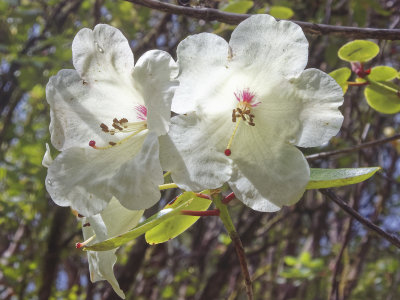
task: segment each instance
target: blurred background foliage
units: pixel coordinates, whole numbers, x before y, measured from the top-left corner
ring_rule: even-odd
[[[49,108],[45,99],[45,87],[50,77],[63,68],[71,68],[71,43],[76,33],[83,27],[93,28],[97,23],[106,23],[120,28],[129,40],[136,58],[146,51],[155,48],[166,50],[174,56],[177,44],[189,34],[205,31],[217,33],[228,39],[233,26],[162,13],[118,0],[0,0],[0,292],[0,299],[118,299],[106,281],[90,284],[86,254],[75,248],[75,243],[82,240],[80,224],[68,208],[57,207],[46,194],[44,183],[46,171],[41,162],[49,136]],[[257,299],[400,299],[399,253],[397,249],[364,228],[316,191],[307,191],[300,203],[271,214],[252,211],[239,203],[232,203],[230,209],[246,250]],[[164,244],[149,246],[140,238],[119,250],[119,260],[115,270],[121,286],[130,299],[244,299],[245,295],[236,255],[217,217],[202,218],[184,234]],[[336,25],[383,28],[400,28],[400,0],[302,0],[288,1],[178,0],[177,5],[218,8],[229,12],[270,13],[277,17]],[[393,142],[347,154],[310,162],[312,167],[342,167],[383,166],[383,172],[368,181],[351,187],[336,189],[337,193],[363,215],[393,234],[397,234],[400,226],[399,175],[399,143]],[[326,148],[305,150],[306,154],[348,147],[392,135],[399,131],[399,115],[383,115],[371,109],[364,100],[362,87],[349,87],[342,110],[346,120],[340,133]],[[351,39],[307,35],[310,45],[309,66],[328,72],[348,65],[337,57],[337,50]],[[381,48],[378,55],[367,66],[386,65],[399,70],[400,46],[398,41],[376,41]],[[173,193],[165,193],[159,205],[146,212],[149,216],[164,205]]]

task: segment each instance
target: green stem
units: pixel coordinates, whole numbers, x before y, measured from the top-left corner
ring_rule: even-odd
[[[239,236],[234,226],[226,205],[222,202],[222,198],[220,193],[211,193],[212,198],[215,205],[220,212],[219,216],[223,223],[235,247],[236,252],[240,263],[242,273],[244,277],[245,284],[247,296],[248,300],[253,300],[253,295],[252,284],[248,268],[245,254],[243,246]]]
[[[159,190],[163,190],[173,188],[178,188],[178,186],[174,183],[167,183],[169,184],[165,184],[159,185]]]

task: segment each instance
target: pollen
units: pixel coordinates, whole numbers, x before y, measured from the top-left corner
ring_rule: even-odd
[[[253,108],[258,106],[262,102],[256,101],[256,94],[252,92],[247,88],[239,92],[235,92],[234,95],[238,102],[236,108],[232,110],[232,123],[236,123],[235,127],[224,152],[225,156],[230,156],[232,152],[230,148],[233,142],[234,137],[238,129],[240,123],[243,121],[250,126],[256,126],[254,121],[255,115],[251,112]]]
[[[130,138],[134,136],[147,129],[147,109],[143,106],[139,106],[135,108],[138,113],[138,119],[141,121],[133,122],[129,122],[127,118],[123,118],[119,119],[117,118],[113,118],[112,123],[109,127],[104,123],[100,123],[100,128],[102,132],[109,134],[113,136],[119,133],[131,133],[131,134],[118,141],[109,141],[108,145],[100,147],[96,145],[96,141],[92,140],[89,142],[89,146],[97,150],[105,150],[110,148],[121,144]]]

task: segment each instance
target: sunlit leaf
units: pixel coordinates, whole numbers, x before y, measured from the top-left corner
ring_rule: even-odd
[[[252,7],[253,7],[253,1],[239,1],[237,2],[233,2],[229,4],[225,7],[222,10],[226,12],[236,13],[240,13],[244,14],[245,13]]]
[[[400,104],[399,89],[400,87],[395,84],[391,82],[372,82],[365,88],[364,93],[365,97],[369,105],[374,109],[379,112],[388,114],[392,114],[396,113],[400,111]]]
[[[351,71],[349,68],[345,67],[335,70],[328,74],[335,79],[338,84],[342,87],[343,93],[344,94],[345,94],[348,88],[348,84],[347,82],[350,77],[352,72]]]
[[[371,41],[363,40],[355,40],[344,45],[339,49],[338,54],[339,58],[346,61],[351,62],[365,62],[370,60],[374,58],[379,52],[379,46]]]
[[[306,188],[307,189],[319,189],[324,188],[337,187],[349,185],[361,182],[366,180],[375,174],[378,170],[382,169],[379,167],[372,167],[368,168],[353,168],[331,169],[324,169],[310,168],[310,180]]]
[[[391,67],[387,66],[376,66],[371,69],[371,72],[369,76],[368,74],[368,78],[369,80],[380,81],[389,81],[395,79],[398,75],[398,74],[397,70]]]
[[[281,19],[290,19],[294,14],[293,10],[290,8],[282,6],[271,6],[269,13],[271,15],[276,18]]]
[[[166,208],[160,211],[137,226],[133,229],[128,232],[95,244],[88,246],[84,247],[83,250],[100,251],[104,251],[113,249],[125,244],[134,239],[145,233],[166,220],[170,218],[179,214],[181,210],[188,208],[186,207],[195,199],[191,198],[185,199],[181,198],[178,203],[180,204],[173,208]]]
[[[194,216],[187,216],[179,215],[165,221],[155,227],[149,231],[146,232],[145,237],[147,242],[151,244],[156,244],[165,242],[179,235],[185,231],[193,225],[199,218]],[[196,194],[192,192],[185,192],[176,199],[172,204],[169,204],[163,209],[174,208],[182,201],[186,201],[186,199],[195,199],[189,203],[185,209],[186,210],[200,211],[204,211],[208,209],[212,202],[213,201],[204,198],[196,197]]]

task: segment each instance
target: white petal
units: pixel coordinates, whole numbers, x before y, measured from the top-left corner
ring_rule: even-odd
[[[136,64],[133,75],[134,83],[138,90],[140,91],[145,103],[147,110],[147,120],[149,129],[156,132],[160,135],[165,134],[168,130],[171,112],[171,103],[173,95],[178,82],[175,78],[178,72],[177,64],[167,52],[156,50],[151,50],[142,55]]]
[[[265,80],[275,76],[294,77],[304,70],[308,59],[308,42],[300,26],[292,22],[283,20],[277,22],[272,16],[266,15],[253,15],[240,23],[232,33],[229,45],[231,46],[233,55],[232,65],[236,69],[242,70],[246,72],[252,72],[254,77],[259,73],[265,74]]]
[[[122,206],[118,200],[114,197],[113,197],[107,207],[101,213],[102,218],[107,228],[107,238],[113,237],[120,234],[124,233],[134,228],[139,222],[143,214],[143,210],[130,210]]]
[[[61,206],[70,206],[85,216],[90,216],[98,213],[104,209],[113,196],[111,189],[120,188],[122,191],[126,186],[128,181],[143,180],[141,173],[135,173],[133,171],[120,183],[114,180],[125,164],[129,164],[139,152],[145,138],[145,134],[140,134],[130,138],[121,144],[110,148],[106,150],[96,150],[89,147],[83,148],[69,148],[58,155],[49,168],[46,180],[46,188],[55,203]],[[132,197],[133,200],[134,195],[130,194],[122,198]],[[111,185],[121,185],[121,187],[111,187]]]
[[[231,161],[224,154],[222,149],[217,148],[219,144],[215,143],[214,138],[208,133],[218,129],[219,124],[215,123],[213,127],[206,127],[207,123],[202,121],[199,116],[192,114],[176,116],[171,119],[171,124],[168,136],[160,136],[160,158],[163,169],[172,172],[171,176],[175,183],[180,187],[186,190],[191,190],[195,191],[212,188],[218,188],[230,178],[231,174]]]
[[[159,148],[158,137],[155,132],[149,132],[143,144],[139,153],[131,160],[122,165],[110,180],[110,185],[112,194],[119,199],[122,205],[129,209],[143,209],[148,208],[155,204],[160,198],[159,186],[164,182],[163,174],[159,158]]]
[[[53,160],[51,154],[50,148],[48,143],[46,143],[46,151],[42,161],[42,165],[47,168],[52,164]]]
[[[100,80],[92,83],[84,82],[75,70],[62,70],[55,76],[51,77],[46,88],[46,97],[51,109],[51,117],[50,130],[52,143],[56,149],[63,150],[72,147],[86,147],[91,139],[101,143],[106,143],[119,140],[123,135],[113,136],[102,131],[100,127],[101,122],[111,127],[113,118],[121,119],[126,118],[130,122],[138,121],[138,117],[135,108],[135,104],[144,104],[138,93],[130,86],[124,84],[124,81],[112,80]]]
[[[131,82],[130,76],[134,66],[134,58],[128,42],[122,33],[117,29],[111,26],[104,24],[100,24],[95,27],[93,31],[87,28],[81,29],[75,37],[72,45],[73,59],[73,63],[75,68],[83,79],[88,82],[93,82],[96,80],[108,80],[117,82],[123,80]]]
[[[175,93],[172,104],[172,111],[180,114],[189,112],[195,110],[197,102],[205,98],[208,93],[216,92],[214,88],[216,81],[223,82],[225,76],[229,73],[227,67],[229,52],[228,43],[222,38],[216,35],[208,33],[203,33],[190,36],[179,43],[177,50],[178,64],[180,69],[179,80],[180,84]]]
[[[339,132],[343,121],[343,116],[337,108],[343,104],[343,95],[342,90],[333,78],[321,71],[316,69],[308,69],[303,72],[299,78],[293,80],[294,89],[293,102],[297,98],[301,105],[301,110],[299,118],[301,125],[301,130],[297,133],[297,138],[294,143],[299,146],[304,147],[313,147],[322,145],[326,143]]]
[[[136,211],[128,210],[120,205],[117,199],[114,197],[104,211],[100,214],[84,219],[83,224],[88,223],[91,225],[83,227],[84,238],[87,239],[96,233],[96,238],[90,243],[93,244],[125,232],[137,225],[144,211]],[[101,280],[107,280],[112,286],[114,290],[122,299],[126,298],[123,292],[120,288],[113,271],[114,263],[115,265],[117,259],[115,254],[115,250],[97,252],[93,251],[88,251],[89,268],[92,282],[95,282]]]
[[[291,205],[298,201],[301,197],[309,180],[310,171],[306,160],[301,152],[293,146],[285,144],[268,146],[264,141],[258,141],[248,146],[248,150],[242,148],[240,157],[234,158],[235,168],[232,177],[228,182],[235,194],[237,198],[254,210],[268,212],[277,210],[284,205]]]

